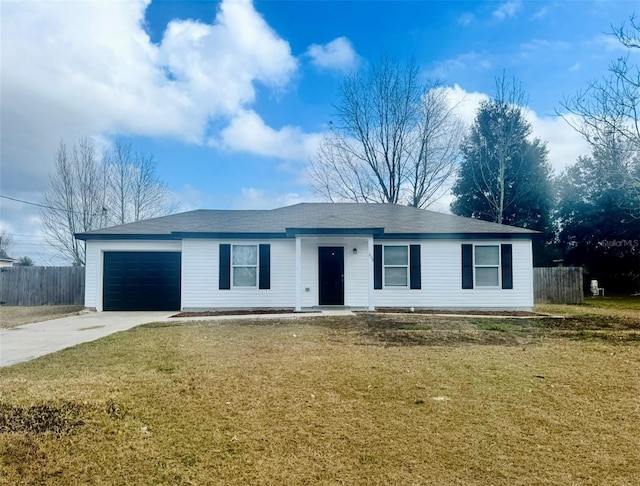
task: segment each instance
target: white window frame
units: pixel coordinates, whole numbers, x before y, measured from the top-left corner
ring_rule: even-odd
[[[492,289],[501,288],[501,264],[502,266],[501,257],[501,245],[496,243],[497,244],[480,244],[474,245],[473,258],[473,266],[474,288]],[[496,264],[487,265],[477,264],[476,261],[476,247],[496,247],[498,256],[498,263]],[[482,285],[478,284],[477,279],[478,272],[477,271],[478,268],[497,268],[497,285]]]
[[[409,287],[410,279],[409,266],[410,268],[410,256],[409,245],[407,244],[405,245],[399,244],[397,245],[383,245],[382,252],[382,272],[383,288],[396,289],[405,289]],[[407,258],[406,265],[387,265],[385,262],[385,247],[405,247],[407,251]],[[406,285],[387,285],[386,280],[386,268],[406,268]]]
[[[232,244],[231,247],[231,288],[246,289],[254,289],[258,288],[259,276],[259,246],[256,244],[247,244],[241,243],[239,244]],[[232,262],[234,261],[233,256],[236,247],[240,246],[251,246],[255,247],[256,251],[256,265],[236,265]],[[255,274],[256,276],[254,285],[236,285],[234,277],[236,267],[237,268],[255,268],[256,270]]]

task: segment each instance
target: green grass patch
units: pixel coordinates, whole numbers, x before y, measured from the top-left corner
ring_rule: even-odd
[[[524,327],[520,324],[515,324],[514,322],[505,320],[488,320],[475,320],[473,321],[477,328],[483,330],[489,331],[506,332],[518,332],[523,331]]]
[[[628,310],[640,312],[640,297],[587,297],[583,305],[590,308],[620,310]]]
[[[422,324],[416,323],[414,324],[408,323],[399,326],[398,329],[401,330],[425,331],[428,331],[432,329],[432,326],[426,324]]]

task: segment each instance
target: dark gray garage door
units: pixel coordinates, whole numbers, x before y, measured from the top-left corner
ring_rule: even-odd
[[[181,281],[181,252],[104,252],[103,308],[105,311],[138,310],[180,310]]]

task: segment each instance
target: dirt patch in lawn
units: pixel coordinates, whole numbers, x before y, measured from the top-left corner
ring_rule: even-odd
[[[51,402],[23,407],[0,402],[0,433],[51,433],[58,436],[69,433],[73,429],[83,424],[79,417],[82,406],[70,401],[60,403]]]
[[[640,332],[640,298],[599,297],[585,299],[585,305],[563,305],[545,304],[535,306],[538,311],[564,315],[566,319],[546,323],[547,327],[552,330],[571,335],[580,339],[606,339],[610,337],[613,341],[637,340]]]
[[[474,345],[528,346],[538,344],[550,339],[568,339],[582,341],[604,341],[616,344],[635,343],[640,341],[640,318],[609,316],[577,316],[565,318],[528,318],[508,319],[483,315],[478,317],[438,316],[423,314],[379,313],[358,313],[362,320],[357,328],[364,344],[381,344],[385,346],[451,346]],[[330,323],[323,320],[324,324],[340,329],[338,322]]]
[[[568,330],[636,330],[640,331],[640,315],[635,317],[608,315],[581,315],[558,320],[546,322],[547,327]]]
[[[84,310],[84,306],[70,305],[55,305],[33,306],[6,306],[2,305],[0,308],[0,328],[7,329],[17,327],[26,324],[75,315],[77,315]]]
[[[535,312],[517,311],[467,310],[462,309],[458,310],[419,309],[414,309],[414,311],[404,308],[377,308],[375,312],[382,313],[418,314],[439,315],[466,315],[489,316],[531,317],[544,315]]]
[[[382,344],[386,346],[448,346],[471,345],[495,345],[518,346],[531,344],[539,341],[544,334],[543,325],[539,319],[516,320],[493,319],[485,317],[471,318],[473,317],[438,316],[423,314],[363,313],[362,317],[366,327],[363,334],[375,343]]]
[[[254,310],[231,310],[207,311],[181,312],[170,317],[176,318],[197,317],[233,316],[254,315],[283,314],[291,314],[296,312],[291,309],[256,309]]]

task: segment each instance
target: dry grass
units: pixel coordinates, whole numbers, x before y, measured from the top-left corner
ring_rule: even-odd
[[[584,305],[555,305],[551,304],[541,305],[536,305],[536,311],[567,316],[562,325],[563,330],[579,331],[582,335],[600,334],[606,337],[617,336],[625,337],[634,340],[640,340],[640,333],[630,331],[640,331],[640,298],[602,297],[587,298]]]
[[[361,485],[414,484],[619,484],[640,484],[640,344],[631,340],[585,339],[580,330],[543,320],[521,322],[372,314],[355,317],[267,321],[258,323],[236,322],[144,326],[27,363],[0,370],[3,409],[0,413],[0,483],[11,484],[352,484]],[[634,329],[603,329],[602,334],[635,333]]]
[[[85,308],[83,306],[71,305],[47,305],[43,306],[34,306],[30,307],[18,306],[0,306],[0,327],[5,329],[17,327],[26,324],[64,317],[77,314]]]
[[[584,305],[541,304],[535,305],[535,310],[542,313],[557,314],[568,316],[587,316],[592,317],[596,316],[630,318],[640,318],[640,297],[586,297]]]

